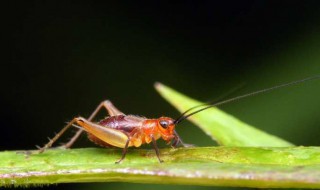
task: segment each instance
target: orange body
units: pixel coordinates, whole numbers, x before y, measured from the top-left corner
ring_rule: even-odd
[[[174,131],[175,126],[173,118],[163,117],[156,119],[147,119],[143,117],[136,116],[130,115],[119,115],[107,117],[99,122],[99,126],[105,127],[107,129],[113,129],[123,133],[129,138],[129,147],[132,146],[139,147],[143,144],[152,142],[152,137],[156,140],[160,138],[164,139],[168,143],[175,138]],[[90,129],[87,129],[89,139],[98,145],[105,147],[114,147],[114,146],[122,148],[122,146],[118,146],[110,143],[112,141],[118,141],[120,140],[109,138],[108,142],[104,141],[97,137],[97,136],[94,132],[90,132],[93,126],[90,126]],[[77,123],[81,126],[86,129],[86,125],[81,123]]]

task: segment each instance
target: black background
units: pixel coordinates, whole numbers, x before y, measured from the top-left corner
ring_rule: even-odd
[[[2,85],[0,97],[1,115],[1,127],[0,150],[34,149],[36,144],[41,145],[47,141],[47,136],[51,136],[63,126],[65,122],[79,115],[87,117],[102,100],[111,99],[123,112],[151,117],[168,116],[175,117],[179,114],[157,94],[153,88],[153,82],[159,81],[202,101],[211,100],[242,84],[246,85],[232,95],[237,95],[318,74],[320,73],[320,3],[316,1],[154,1],[105,2],[90,1],[2,1],[3,58],[1,62],[1,79]],[[298,145],[319,145],[319,94],[319,81],[312,81],[299,86],[287,88],[268,94],[224,106],[222,109],[259,128],[288,140]],[[107,184],[69,184],[45,187],[47,189],[83,189],[90,188],[103,189],[108,188],[131,189],[156,188],[193,189],[197,187],[128,184],[122,183],[111,183]],[[209,138],[193,125],[186,122],[178,130],[186,141],[202,146],[214,145]],[[95,146],[83,138],[76,145],[76,147]]]

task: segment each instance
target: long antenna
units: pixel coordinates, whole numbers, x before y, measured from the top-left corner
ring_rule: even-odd
[[[182,113],[181,114],[176,120],[180,120],[180,118],[181,118],[185,115],[192,110],[193,110],[200,107],[204,107],[210,105],[212,105],[221,101],[225,98],[231,94],[235,92],[244,86],[245,83],[241,83],[241,84],[237,86],[238,87],[232,89],[221,95],[214,100],[209,102],[206,102],[206,103],[195,106],[188,109]]]
[[[302,83],[307,81],[316,79],[320,78],[320,75],[315,75],[317,76],[314,76],[291,82],[283,84],[269,88],[264,89],[253,92],[235,97],[230,99],[225,100],[217,103],[209,104],[205,107],[193,112],[188,114],[181,117],[181,116],[176,119],[174,123],[177,124],[189,117],[195,114],[210,108],[212,107],[216,107],[224,104],[232,102],[249,97],[268,92],[281,88],[290,86]]]

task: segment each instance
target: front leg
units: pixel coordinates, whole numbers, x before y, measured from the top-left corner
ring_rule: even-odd
[[[176,131],[174,131],[174,135],[175,137],[173,141],[172,142],[172,146],[173,148],[177,148],[180,143],[183,147],[194,147],[194,145],[192,144],[187,144],[183,142],[183,141]]]

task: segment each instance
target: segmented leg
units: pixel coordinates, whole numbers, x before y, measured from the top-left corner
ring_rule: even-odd
[[[50,148],[55,141],[58,140],[59,137],[68,129],[75,123],[77,122],[78,118],[75,118],[70,122],[58,133],[43,147],[39,149],[39,153],[45,152],[44,151],[48,148]]]
[[[106,101],[101,102],[90,116],[87,120],[88,121],[92,121],[92,120],[103,107],[105,108],[110,116],[123,115],[125,114],[123,113],[114,106],[109,100],[104,100]],[[65,144],[62,146],[69,149],[80,136],[83,131],[83,129],[78,129],[78,130],[74,136]]]
[[[84,118],[80,117],[76,117],[78,118],[75,118],[64,127],[59,133],[55,135],[55,137],[48,142],[44,147],[40,149],[39,153],[42,153],[45,149],[50,148],[55,141],[69,128],[72,126],[78,126],[84,129],[89,133],[93,135],[100,140],[115,147],[123,148],[128,147],[128,143],[129,139],[128,135],[119,130],[102,126],[96,123],[88,121]]]
[[[130,140],[130,139],[129,137],[126,143],[122,153],[122,157],[117,161],[114,163],[117,164],[121,163],[124,159],[127,153],[128,148]]]
[[[176,148],[180,144],[184,147],[193,147],[195,146],[191,144],[187,144],[183,142],[183,141],[176,131],[174,131],[175,138],[174,139],[172,143],[172,147]]]
[[[163,161],[162,159],[161,161],[159,150],[157,146],[156,141],[152,135],[151,137],[153,145],[154,148],[158,159],[161,164]]]

